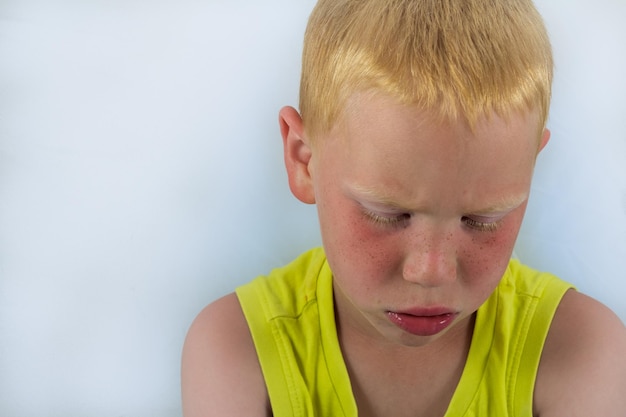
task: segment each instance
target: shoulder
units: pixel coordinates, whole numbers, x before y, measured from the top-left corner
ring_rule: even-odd
[[[207,306],[196,318],[188,331],[183,350],[181,383],[182,389],[183,410],[185,417],[230,416],[271,416],[266,388],[254,345],[248,326],[236,295],[232,293]]]
[[[556,312],[545,343],[537,376],[535,391],[535,414],[542,417],[561,416],[578,416],[601,415],[606,417],[613,416],[622,416],[626,407],[626,341],[626,327],[612,311],[595,299],[570,289],[564,296]]]

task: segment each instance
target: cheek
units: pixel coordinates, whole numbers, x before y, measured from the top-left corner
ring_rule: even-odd
[[[509,262],[517,236],[521,222],[521,216],[513,216],[494,233],[487,233],[483,236],[479,234],[473,236],[461,250],[461,255],[463,272],[462,275],[466,281],[474,283],[479,281],[484,284],[488,293],[496,286],[503,274]]]
[[[378,231],[364,218],[362,214],[351,205],[339,209],[336,205],[335,210],[326,214],[327,219],[319,218],[324,223],[322,230],[324,244],[330,265],[338,279],[343,281],[350,280],[362,286],[364,290],[375,281],[384,279],[395,271],[399,252],[396,242],[387,235]]]

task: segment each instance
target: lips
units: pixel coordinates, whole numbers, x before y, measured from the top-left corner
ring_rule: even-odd
[[[403,330],[414,335],[421,336],[432,336],[438,334],[449,326],[454,320],[459,313],[444,309],[431,309],[429,310],[418,310],[407,312],[398,312],[388,311],[387,316],[391,322]]]

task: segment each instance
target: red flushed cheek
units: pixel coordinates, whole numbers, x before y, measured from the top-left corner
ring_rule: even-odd
[[[348,235],[346,237],[348,241],[352,240],[352,253],[361,253],[359,262],[362,262],[363,266],[367,265],[374,270],[385,270],[393,260],[393,254],[397,249],[392,237],[379,231],[365,220],[357,219],[352,219],[352,224],[348,231]],[[354,236],[351,240],[349,235]]]
[[[401,251],[394,235],[379,229],[356,212],[351,215],[347,215],[333,224],[332,237],[324,244],[330,249],[327,254],[336,274],[348,274],[352,276],[357,275],[360,283],[365,286],[372,281],[379,281],[395,274],[399,262],[398,257]]]
[[[461,257],[463,261],[465,272],[464,276],[471,280],[496,281],[500,279],[508,264],[514,245],[517,234],[517,228],[514,223],[503,227],[493,233],[489,232],[481,234],[475,234],[468,245],[464,247]]]

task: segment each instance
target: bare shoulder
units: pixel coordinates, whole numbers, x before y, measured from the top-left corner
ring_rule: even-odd
[[[565,416],[569,417],[599,415],[606,417],[623,417],[626,407],[626,328],[615,313],[599,302],[571,289],[564,296],[557,310],[545,344],[538,372],[535,390],[535,415],[543,417]]]
[[[182,390],[183,412],[185,417],[232,416],[271,416],[266,388],[250,332],[236,295],[232,293],[207,306],[196,318],[189,329],[184,345],[182,363]]]

